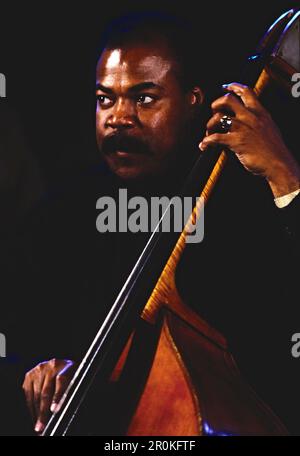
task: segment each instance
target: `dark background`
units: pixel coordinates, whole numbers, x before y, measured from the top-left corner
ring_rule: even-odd
[[[38,161],[46,186],[52,186],[77,173],[99,159],[95,144],[94,117],[94,73],[99,37],[106,22],[120,13],[156,7],[177,13],[195,21],[200,30],[204,30],[208,45],[214,44],[214,72],[221,83],[236,80],[240,69],[248,55],[253,51],[269,25],[282,13],[298,3],[291,1],[264,2],[260,1],[220,2],[184,1],[122,2],[118,1],[108,2],[73,2],[63,3],[45,2],[20,4],[16,2],[10,2],[9,9],[1,6],[0,49],[0,72],[4,73],[7,79],[7,100],[1,100],[17,111],[29,148]],[[200,55],[195,57],[201,65]]]

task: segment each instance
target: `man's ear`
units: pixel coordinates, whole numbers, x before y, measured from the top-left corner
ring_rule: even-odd
[[[204,102],[204,93],[202,89],[198,86],[195,86],[191,91],[191,105],[196,105],[194,106],[200,107]]]

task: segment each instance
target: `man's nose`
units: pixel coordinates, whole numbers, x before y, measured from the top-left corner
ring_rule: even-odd
[[[124,129],[133,128],[136,123],[136,115],[135,110],[129,100],[118,100],[115,104],[113,108],[113,112],[111,114],[108,118],[106,123],[107,127],[115,129]]]

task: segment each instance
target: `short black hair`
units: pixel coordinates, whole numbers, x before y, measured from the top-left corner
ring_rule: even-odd
[[[178,17],[172,14],[155,11],[149,11],[147,12],[132,13],[125,15],[119,16],[108,25],[101,38],[100,54],[106,49],[112,49],[138,43],[149,43],[153,42],[155,38],[160,37],[164,39],[173,54],[175,59],[178,64],[178,74],[181,85],[186,90],[196,85],[200,85],[205,90],[207,90],[209,79],[206,73],[209,65],[204,43],[201,39],[200,34],[191,22]]]

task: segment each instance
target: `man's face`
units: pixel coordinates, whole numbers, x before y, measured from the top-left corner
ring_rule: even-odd
[[[121,178],[129,179],[161,174],[167,169],[173,158],[178,145],[184,141],[188,126],[192,118],[193,106],[197,101],[192,92],[184,92],[179,83],[176,72],[176,64],[165,44],[158,43],[151,45],[140,45],[104,50],[97,65],[96,84],[97,107],[96,112],[96,127],[97,143],[110,169]],[[188,150],[181,152],[188,154]]]

